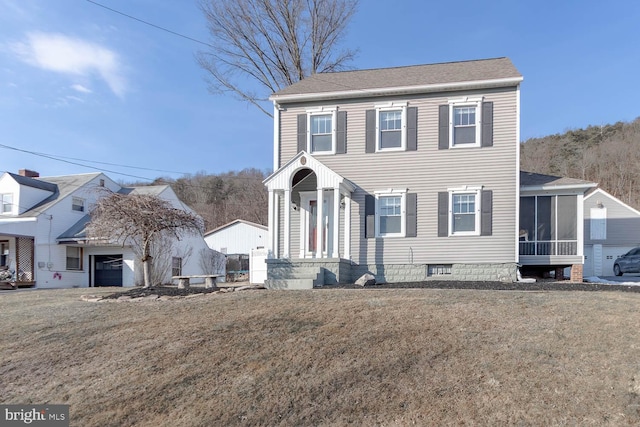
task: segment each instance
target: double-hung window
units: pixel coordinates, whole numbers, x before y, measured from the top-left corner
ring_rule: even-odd
[[[482,98],[478,98],[467,97],[449,101],[450,116],[449,145],[452,148],[467,147],[481,147],[481,114]]]
[[[83,248],[77,247],[67,246],[66,251],[66,270],[82,270]]]
[[[180,257],[172,257],[172,276],[181,276],[182,274],[182,258]]]
[[[406,190],[389,190],[376,193],[376,236],[381,237],[397,236],[401,237],[405,235],[406,221],[405,217],[406,207]]]
[[[377,119],[376,151],[380,151],[405,150],[407,137],[406,130],[406,117],[407,103],[396,103],[385,104],[377,107]]]
[[[11,214],[13,210],[13,195],[10,193],[6,193],[0,195],[2,205],[1,208],[0,213],[5,214]]]
[[[307,144],[307,149],[310,154],[336,154],[336,132],[337,112],[336,108],[324,108],[309,110],[307,112],[307,127],[308,131]]]
[[[449,225],[450,235],[480,235],[480,198],[481,188],[464,188],[462,189],[454,189],[449,191],[450,195],[449,199],[450,203],[449,210]]]

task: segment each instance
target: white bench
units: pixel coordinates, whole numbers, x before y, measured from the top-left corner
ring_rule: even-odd
[[[172,276],[172,279],[178,280],[178,289],[186,289],[190,287],[190,279],[195,278],[205,278],[205,288],[212,288],[216,287],[216,278],[225,276],[221,274],[205,274],[203,275],[198,275],[176,276]]]

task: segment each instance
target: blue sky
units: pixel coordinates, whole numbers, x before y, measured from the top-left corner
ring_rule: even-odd
[[[196,63],[195,54],[206,47],[114,13],[83,0],[0,0],[0,145],[63,158],[66,162],[0,147],[0,170],[34,169],[44,176],[89,172],[100,169],[116,180],[133,181],[129,175],[152,179],[162,175],[177,178],[186,173],[218,173],[251,167],[268,170],[272,165],[272,120],[255,108],[230,96],[214,95],[207,90],[206,74]],[[640,68],[640,1],[490,1],[461,0],[454,2],[362,0],[344,43],[359,51],[352,68],[376,68],[508,56],[523,75],[521,123],[522,139],[563,132],[568,129],[632,120],[640,115],[638,72]],[[111,8],[207,43],[208,39],[205,22],[195,0],[97,0]]]

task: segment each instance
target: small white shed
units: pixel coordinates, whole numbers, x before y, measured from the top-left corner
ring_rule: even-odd
[[[263,225],[240,219],[237,219],[205,233],[204,237],[205,241],[210,248],[215,250],[224,254],[250,254],[252,249],[263,248],[267,247],[267,227]]]

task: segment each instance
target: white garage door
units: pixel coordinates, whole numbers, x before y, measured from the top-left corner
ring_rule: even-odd
[[[611,247],[599,245],[585,246],[584,277],[595,276],[613,276],[613,265],[616,258],[632,249],[634,247]]]

